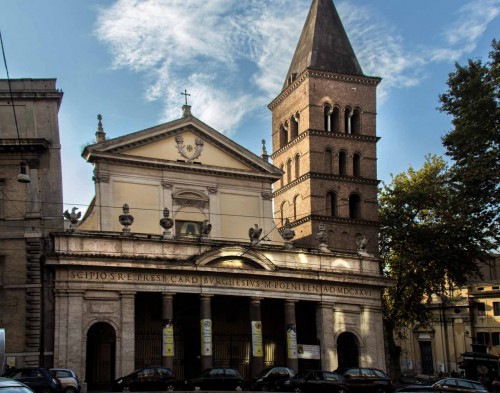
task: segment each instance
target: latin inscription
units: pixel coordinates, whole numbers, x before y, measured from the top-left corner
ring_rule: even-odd
[[[338,285],[317,284],[298,282],[258,279],[234,278],[207,276],[158,274],[140,273],[129,273],[82,271],[70,271],[70,280],[75,281],[100,282],[119,282],[144,283],[207,287],[239,288],[294,292],[308,294],[325,294],[356,297],[373,297],[378,295],[370,289],[349,287]]]

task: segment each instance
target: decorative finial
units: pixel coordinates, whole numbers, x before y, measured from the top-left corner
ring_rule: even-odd
[[[78,208],[77,207],[73,207],[71,210],[71,214],[67,209],[63,214],[64,218],[68,220],[69,219],[71,231],[73,228],[78,222],[80,218],[82,213],[81,212],[77,212]]]
[[[186,90],[185,89],[184,93],[180,93],[180,94],[185,96],[185,103],[182,108],[183,110],[183,118],[187,117],[192,116],[191,109],[191,107],[188,103],[187,97],[192,95],[186,92],[188,91]]]
[[[268,162],[269,156],[267,152],[266,145],[266,143],[264,139],[262,139],[262,147],[261,158],[267,162]]]
[[[98,123],[98,127],[96,133],[95,132],[96,137],[96,141],[97,143],[104,142],[106,139],[106,134],[104,131],[102,123],[102,115],[100,114],[97,115]]]
[[[328,239],[328,235],[326,231],[326,227],[325,224],[321,223],[319,225],[319,231],[316,235],[316,241],[317,239],[320,244],[319,245],[319,251],[323,252],[324,253],[331,253],[331,252],[327,247]]]
[[[172,228],[174,224],[174,220],[170,218],[169,217],[169,210],[166,206],[163,211],[163,217],[160,221],[160,226],[165,229],[164,230],[163,235],[163,239],[172,239],[173,237],[170,230]]]
[[[282,237],[285,241],[285,249],[289,250],[293,248],[293,243],[292,245],[291,240],[295,237],[295,233],[292,228],[291,224],[288,218],[286,218],[283,229],[282,228],[281,235]]]
[[[130,236],[130,230],[129,226],[133,224],[134,220],[133,216],[129,214],[129,208],[128,204],[124,204],[122,208],[123,212],[124,213],[119,216],[119,220],[120,224],[124,226],[123,230],[123,236]]]
[[[259,229],[258,224],[254,224],[254,228],[249,228],[249,236],[251,244],[251,245],[255,245],[258,242],[262,232],[262,228],[260,228]]]

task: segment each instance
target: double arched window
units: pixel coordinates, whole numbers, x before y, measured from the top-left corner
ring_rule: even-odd
[[[325,131],[332,132],[340,132],[340,111],[339,107],[335,106],[333,107],[329,105],[324,105],[324,127]]]
[[[326,196],[326,203],[325,210],[326,216],[335,217],[339,216],[338,215],[338,209],[337,194],[333,191],[329,191]]]
[[[361,199],[360,195],[356,194],[351,194],[349,198],[349,218],[352,219],[360,219],[361,217]]]

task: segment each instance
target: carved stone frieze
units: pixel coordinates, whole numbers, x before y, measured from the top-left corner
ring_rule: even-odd
[[[263,191],[261,194],[263,199],[267,200],[271,200],[273,195],[274,194],[270,191]]]
[[[164,190],[165,189],[172,189],[173,187],[173,183],[166,180],[162,180],[161,183],[161,184]]]
[[[209,193],[214,194],[218,192],[218,187],[216,186],[207,186],[207,189]]]
[[[191,145],[185,146],[183,136],[179,135],[175,138],[177,145],[177,149],[180,155],[186,159],[188,163],[192,163],[195,160],[200,157],[203,150],[204,144],[203,140],[199,138],[195,138],[195,148]]]

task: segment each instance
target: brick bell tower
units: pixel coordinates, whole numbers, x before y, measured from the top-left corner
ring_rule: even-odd
[[[268,106],[272,113],[272,125],[273,163],[284,171],[283,179],[275,184],[274,197],[275,219],[280,229],[288,217],[296,234],[294,244],[296,248],[317,248],[316,236],[322,223],[328,236],[328,249],[335,252],[357,253],[358,247],[356,241],[362,235],[367,241],[366,252],[378,256],[378,223],[376,149],[376,88],[382,79],[364,75],[356,57],[332,0],[313,0],[301,35],[281,92]]]

